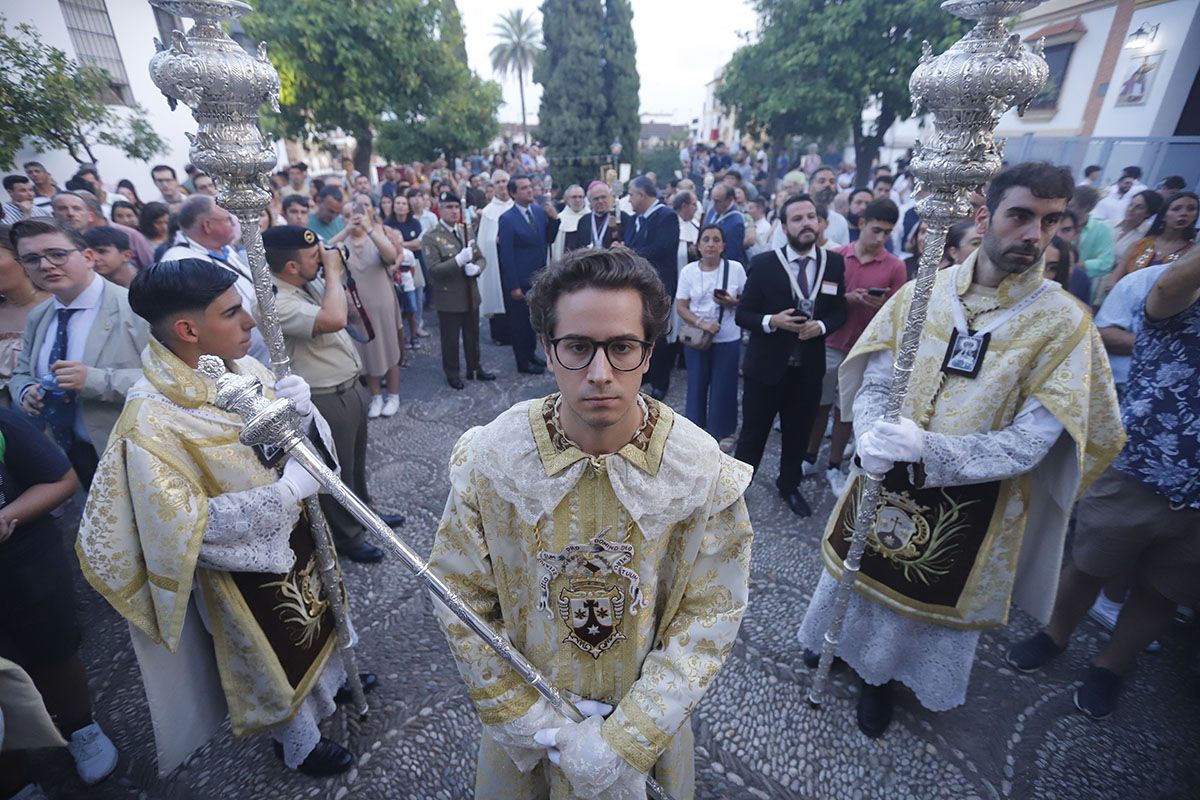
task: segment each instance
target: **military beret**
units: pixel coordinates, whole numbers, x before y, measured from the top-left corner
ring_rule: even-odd
[[[290,225],[269,227],[262,235],[263,244],[265,249],[290,250],[297,250],[306,248],[317,244],[319,240],[317,235],[307,227]]]
[[[446,204],[448,203],[461,205],[461,201],[457,194],[451,191],[445,191],[440,194],[439,199],[439,204]]]

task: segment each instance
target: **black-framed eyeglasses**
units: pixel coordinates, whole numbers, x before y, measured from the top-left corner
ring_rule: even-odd
[[[645,361],[652,342],[628,338],[617,338],[604,341],[596,341],[583,337],[568,336],[550,340],[556,360],[567,370],[582,370],[590,365],[598,349],[603,349],[610,364],[616,371],[629,372],[638,369]]]
[[[34,269],[39,267],[43,258],[55,266],[63,266],[67,261],[71,253],[79,252],[78,248],[65,249],[59,248],[51,248],[39,253],[28,253],[22,256],[18,260],[23,266],[29,269]]]

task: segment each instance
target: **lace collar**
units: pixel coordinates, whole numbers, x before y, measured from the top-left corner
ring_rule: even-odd
[[[1040,287],[1044,280],[1044,257],[1022,273],[1007,275],[996,288],[997,301],[1000,308],[1010,307]],[[972,286],[977,261],[981,248],[970,255],[963,263],[957,274],[955,290],[961,298]]]
[[[548,476],[553,476],[583,459],[600,460],[589,455],[568,437],[561,423],[562,393],[556,393],[531,404],[529,408],[529,420],[542,464]],[[662,461],[663,450],[674,421],[674,413],[670,408],[639,393],[636,399],[644,421],[631,440],[615,453],[650,476],[656,476]]]
[[[664,405],[647,398],[644,424],[640,435],[603,461],[606,475],[617,498],[647,539],[653,539],[699,510],[717,511],[735,501],[750,481],[750,468],[723,455],[710,435]],[[475,475],[486,480],[490,491],[513,508],[522,521],[531,525],[550,515],[579,482],[590,464],[600,464],[562,436],[555,446],[546,419],[547,408],[552,415],[558,394],[519,403],[485,426],[471,429],[462,438],[450,463],[450,480],[456,491],[468,491]]]

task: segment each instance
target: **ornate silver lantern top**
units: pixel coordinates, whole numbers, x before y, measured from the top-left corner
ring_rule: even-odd
[[[975,28],[940,55],[934,56],[929,42],[925,42],[923,55],[909,82],[914,115],[926,110],[934,116],[934,133],[928,141],[918,145],[910,168],[921,184],[944,192],[957,190],[962,193],[954,216],[965,216],[970,208],[964,206],[966,192],[989,180],[1000,169],[1003,140],[996,142],[993,131],[1001,116],[1014,105],[1020,114],[1043,87],[1049,72],[1039,42],[1032,52],[1024,48],[1017,33],[1009,35],[1004,23],[1006,17],[1038,6],[1042,0],[946,0],[941,7],[962,18],[978,20]]]
[[[258,110],[265,102],[278,112],[279,77],[267,57],[265,42],[259,45],[256,57],[249,54],[222,29],[221,22],[236,19],[252,11],[250,6],[237,0],[151,0],[152,5],[176,15],[195,20],[187,35],[174,30],[170,44],[156,41],[157,52],[150,62],[151,78],[167,97],[173,109],[179,101],[190,107],[198,125],[198,133],[190,136],[190,162],[216,178],[221,192],[220,204],[241,217],[243,211],[262,209],[271,196],[263,186],[278,160],[274,149],[264,138],[258,126]]]

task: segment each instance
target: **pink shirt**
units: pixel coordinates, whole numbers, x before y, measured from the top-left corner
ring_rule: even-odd
[[[856,289],[884,288],[888,290],[885,299],[895,293],[907,280],[907,272],[904,262],[894,255],[882,249],[875,258],[865,263],[861,262],[855,252],[855,244],[852,243],[834,251],[842,255],[845,263],[844,286],[846,295]],[[848,352],[862,334],[877,310],[849,303],[847,319],[844,325],[825,339],[826,347]]]

